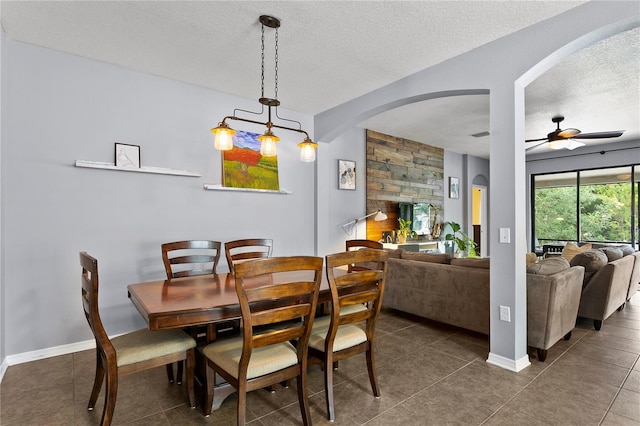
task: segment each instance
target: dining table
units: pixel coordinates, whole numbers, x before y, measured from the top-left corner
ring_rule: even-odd
[[[210,325],[222,321],[242,318],[236,288],[236,281],[233,273],[217,273],[213,274],[136,283],[127,285],[128,296],[148,325],[149,330],[157,330],[194,327],[200,325]],[[313,271],[295,271],[266,275],[244,279],[245,287],[255,287],[299,280],[313,279]],[[196,353],[195,392],[202,407],[206,398],[206,361],[201,348],[215,339],[215,333],[208,333],[204,343],[199,343]],[[226,397],[235,392],[234,388],[224,382],[215,385],[213,410],[218,409]],[[332,298],[326,274],[323,272],[319,293],[318,303],[329,302]]]

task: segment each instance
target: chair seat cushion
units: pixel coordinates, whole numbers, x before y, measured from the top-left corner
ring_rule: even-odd
[[[340,315],[345,315],[358,312],[367,310],[366,306],[362,304],[356,304],[352,305],[342,306],[340,310]],[[323,315],[325,316],[315,317],[313,327],[320,326],[326,326],[330,323],[331,317],[330,315]]]
[[[250,379],[272,373],[297,364],[298,360],[297,352],[294,346],[287,342],[267,346],[253,349],[251,355],[247,372],[247,379]],[[240,336],[214,342],[206,346],[203,350],[204,355],[235,378],[238,378],[238,372],[240,359],[242,352],[243,338]]]
[[[181,330],[164,330],[152,331],[145,329],[141,329],[136,331],[113,338],[111,341],[116,350],[118,366],[128,365],[180,352],[184,352],[196,346],[195,340],[190,336]]]
[[[354,325],[348,324],[339,327],[334,340],[333,349],[334,352],[340,351],[357,345],[367,341],[366,333],[360,328]],[[320,351],[324,351],[325,340],[329,329],[329,323],[325,324],[314,324],[312,330],[309,342],[309,346]]]

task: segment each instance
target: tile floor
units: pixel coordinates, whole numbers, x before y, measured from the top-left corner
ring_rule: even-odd
[[[342,362],[335,376],[336,425],[640,425],[640,293],[622,310],[603,322],[602,330],[596,333],[590,321],[580,319],[570,341],[561,340],[549,352],[545,363],[537,361],[534,350],[530,351],[531,365],[518,374],[487,364],[488,342],[485,336],[393,312],[383,312],[378,325],[377,367],[382,393],[380,400],[372,396],[363,355]],[[94,373],[94,351],[85,351],[9,367],[0,386],[0,425],[97,425],[101,415],[103,393],[94,412],[86,410]],[[205,418],[199,407],[193,411],[186,405],[186,395],[181,386],[167,383],[164,367],[121,379],[113,424],[160,425],[235,425],[235,396],[230,396],[212,416]],[[257,391],[249,394],[247,416],[250,425],[261,426],[302,424],[294,385],[287,389],[278,386],[275,393]],[[317,365],[309,370],[309,395],[313,424],[326,424],[322,373]]]

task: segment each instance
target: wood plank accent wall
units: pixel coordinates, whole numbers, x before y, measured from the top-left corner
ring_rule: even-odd
[[[398,202],[428,202],[438,209],[438,222],[442,222],[444,215],[443,207],[445,190],[444,176],[444,149],[405,139],[367,130],[366,135],[366,152],[367,156],[366,173],[367,178],[366,199],[366,212],[370,213],[379,210],[387,214],[388,219],[377,223],[372,218],[367,220],[366,233],[368,239],[376,241],[382,239],[382,232],[398,229]]]

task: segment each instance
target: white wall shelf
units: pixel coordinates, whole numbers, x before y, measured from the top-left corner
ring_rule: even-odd
[[[80,160],[76,160],[75,167],[93,168],[111,170],[133,172],[158,174],[171,175],[195,177],[200,177],[201,173],[193,171],[180,170],[157,167],[143,167],[137,168],[117,166],[113,163]]]
[[[238,192],[258,192],[262,193],[285,194],[291,194],[292,192],[288,190],[284,189],[276,190],[256,189],[246,188],[241,188],[225,187],[219,184],[204,184],[204,189],[207,190],[231,191]]]

